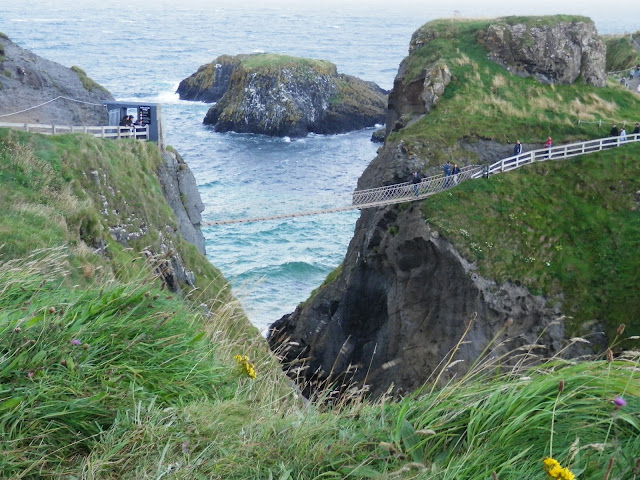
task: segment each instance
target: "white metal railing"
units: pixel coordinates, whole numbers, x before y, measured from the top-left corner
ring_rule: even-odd
[[[460,174],[447,176],[440,174],[424,178],[419,184],[415,184],[408,182],[363,190],[355,190],[352,196],[352,205],[364,207],[374,205],[383,205],[424,198],[454,186],[473,177],[477,173],[482,171],[482,167],[477,165],[471,165],[461,168]]]
[[[0,122],[0,128],[9,128],[21,130],[33,133],[39,133],[49,135],[53,135],[71,133],[87,133],[99,138],[109,138],[113,139],[126,138],[134,138],[140,140],[149,140],[149,130],[148,125],[140,126],[75,126],[55,125],[32,123],[6,123]]]
[[[478,178],[484,175],[488,175],[506,172],[534,162],[550,160],[557,160],[600,151],[604,149],[620,146],[629,143],[640,141],[640,134],[629,134],[624,142],[618,137],[609,137],[592,140],[553,147],[549,149],[543,148],[512,156],[498,161],[473,174],[471,178]]]

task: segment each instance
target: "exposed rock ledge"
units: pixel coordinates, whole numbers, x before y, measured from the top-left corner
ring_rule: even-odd
[[[557,17],[527,17],[526,21],[517,17],[507,17],[489,26],[486,31],[479,33],[478,39],[489,51],[489,58],[505,66],[513,73],[526,76],[532,76],[545,83],[572,83],[581,77],[585,83],[601,87],[606,85],[606,46],[598,35],[593,21],[584,17]]]
[[[387,104],[387,92],[371,82],[366,82],[350,75],[338,74],[335,65],[329,62],[274,54],[252,54],[254,55],[222,56],[210,64],[202,66],[196,73],[181,82],[178,91],[182,99],[216,102],[207,113],[203,123],[213,125],[216,131],[230,131],[278,136],[302,137],[309,133],[328,134],[343,133],[384,123]]]
[[[308,386],[307,394],[312,392],[313,386],[327,382],[367,382],[373,396],[381,395],[390,388],[399,393],[415,390],[433,376],[440,363],[463,336],[468,322],[473,322],[454,359],[457,363],[445,372],[442,381],[465,372],[497,335],[491,355],[494,359],[527,344],[542,345],[533,352],[544,356],[556,354],[563,346],[564,329],[558,305],[548,305],[547,299],[530,294],[525,288],[510,283],[499,285],[476,274],[473,267],[456,250],[424,221],[417,203],[404,210],[393,207],[375,211],[365,209],[359,221],[340,276],[306,304],[273,324],[269,334],[269,343],[283,354],[284,367]]]

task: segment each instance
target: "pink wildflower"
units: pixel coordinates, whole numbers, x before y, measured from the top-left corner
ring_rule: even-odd
[[[621,397],[616,397],[615,399],[614,397],[613,403],[615,404],[616,408],[617,409],[625,406],[627,402]]]

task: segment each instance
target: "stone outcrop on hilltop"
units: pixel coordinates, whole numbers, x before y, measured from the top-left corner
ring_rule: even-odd
[[[269,344],[282,358],[285,369],[310,394],[317,385],[366,383],[373,396],[410,391],[437,377],[443,360],[456,348],[455,362],[440,375],[440,380],[445,381],[465,372],[491,343],[494,358],[535,343],[537,355],[552,356],[559,352],[576,354],[579,350],[566,349],[564,325],[556,320],[562,315],[560,303],[534,294],[516,282],[496,283],[493,279],[482,277],[454,246],[426,221],[417,201],[409,204],[362,210],[345,258],[334,279],[323,286],[307,301],[272,325],[268,335]],[[389,97],[389,110],[386,124],[387,141],[359,179],[358,190],[406,181],[419,165],[402,138],[389,137],[390,132],[400,132],[439,107],[453,78],[447,63],[432,52],[420,52],[420,47],[438,38],[438,30],[427,24],[413,35],[409,55],[401,64]],[[474,161],[491,162],[510,155],[513,147],[480,138],[473,142],[461,138],[440,140],[427,139],[430,154],[467,151]],[[576,35],[566,25],[560,28],[552,18],[549,30],[535,31],[536,38],[546,39],[562,33],[566,41],[555,40],[549,44],[546,58],[534,56],[522,64],[530,74],[537,72],[558,81],[568,79],[548,66],[547,58],[556,59],[558,68],[565,63],[565,48]],[[600,49],[576,52],[578,73],[598,84],[596,69],[585,65],[600,64]],[[519,41],[512,46],[502,47],[517,59]],[[592,25],[579,22],[573,26],[580,31],[590,31]],[[489,35],[484,33],[479,35],[486,45]],[[457,114],[444,109],[452,118]],[[495,52],[501,51],[493,41]]]
[[[478,35],[478,39],[489,51],[490,58],[506,67],[513,73],[534,77],[540,81],[548,83],[572,83],[581,77],[585,83],[596,86],[606,86],[606,46],[597,33],[595,25],[590,19],[582,17],[571,17],[566,20],[559,19],[550,24],[547,17],[530,17],[526,18],[508,17],[502,21],[494,23]]]
[[[309,133],[328,134],[342,133],[373,126],[384,122],[386,116],[387,92],[371,82],[367,82],[352,76],[337,73],[336,66],[329,62],[272,54],[252,54],[233,57],[223,56],[208,65],[203,66],[192,76],[182,81],[178,89],[181,98],[217,102],[210,108],[203,123],[213,125],[216,131],[230,131],[278,136],[302,137]]]
[[[67,68],[55,62],[43,58],[17,45],[4,35],[0,33],[0,115],[21,111],[61,96],[98,105],[89,105],[62,99],[16,115],[0,117],[0,121],[5,122],[19,123],[23,122],[64,125],[103,125],[108,123],[108,116],[105,108],[100,105],[104,101],[113,100],[113,96],[105,89],[92,80],[78,67]]]

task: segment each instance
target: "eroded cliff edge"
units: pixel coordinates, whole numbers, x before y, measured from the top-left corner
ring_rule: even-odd
[[[588,346],[569,340],[564,316],[568,310],[562,289],[537,293],[525,280],[504,275],[497,281],[479,269],[480,260],[467,249],[463,254],[450,236],[444,236],[427,219],[419,202],[363,211],[342,265],[309,300],[273,324],[269,334],[270,347],[280,354],[286,369],[308,394],[325,385],[365,384],[374,397],[387,391],[408,392],[439,376],[442,381],[465,372],[484,353],[506,365],[521,360],[520,352],[534,353],[527,358],[581,354],[606,344],[601,318],[585,322],[580,331],[590,338]],[[407,181],[414,170],[437,174],[446,159],[463,165],[491,162],[510,155],[516,139],[522,139],[527,148],[537,147],[548,133],[562,130],[562,122],[573,125],[575,112],[563,94],[590,103],[586,97],[608,96],[608,91],[596,88],[604,77],[603,50],[564,49],[580,34],[591,31],[587,45],[599,45],[592,22],[582,17],[544,17],[518,22],[513,19],[493,21],[436,21],[423,26],[412,38],[409,55],[402,63],[390,96],[386,142],[359,180],[358,189]],[[564,57],[569,51],[580,72],[594,72],[595,81],[588,82],[585,75],[563,88],[564,76],[551,74],[546,63],[535,68],[535,57],[527,67],[528,75],[512,75],[504,62],[497,62],[486,46],[487,33],[507,24],[519,31],[534,28],[540,38],[549,38],[544,31],[564,32],[564,37],[539,48],[560,45],[562,51],[548,50],[548,58]],[[558,139],[587,138],[598,133],[574,127],[563,130]],[[533,126],[530,117],[540,116],[538,103],[546,110],[553,96],[554,114]],[[439,368],[450,359],[452,364],[440,375]],[[520,111],[512,106],[522,98]]]

